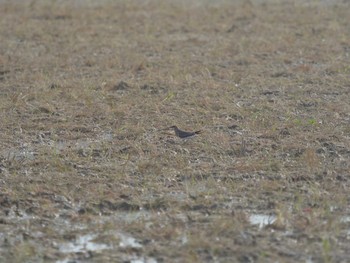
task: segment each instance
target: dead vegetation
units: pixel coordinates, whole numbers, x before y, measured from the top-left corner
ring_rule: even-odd
[[[346,262],[350,260],[348,255],[350,146],[349,65],[350,38],[348,13],[350,8],[346,1],[303,1],[214,1],[30,1],[0,1],[0,133],[0,262],[55,262],[63,259],[90,262],[131,262],[136,259],[145,262],[266,262],[279,261]],[[161,130],[172,125],[177,125],[186,130],[204,130],[201,134],[186,141]],[[272,215],[274,220],[263,227],[251,224],[250,215]]]

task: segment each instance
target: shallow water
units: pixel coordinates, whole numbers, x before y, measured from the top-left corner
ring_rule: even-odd
[[[259,227],[259,229],[261,229],[266,226],[269,225],[273,224],[276,219],[276,217],[272,215],[256,214],[251,214],[249,218],[249,222],[254,225],[258,225]]]

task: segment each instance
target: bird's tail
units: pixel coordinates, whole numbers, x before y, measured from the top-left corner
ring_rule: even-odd
[[[195,134],[199,134],[203,132],[200,130],[194,132]]]

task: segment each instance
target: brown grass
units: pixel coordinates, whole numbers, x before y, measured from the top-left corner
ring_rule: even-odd
[[[214,1],[47,1],[0,1],[0,190],[0,228],[0,262],[53,261],[66,258],[92,262],[127,261],[135,255],[167,262],[297,262],[311,260],[315,262],[345,262],[350,260],[348,253],[349,201],[347,196],[350,168],[349,115],[349,55],[350,45],[349,4],[343,1]],[[112,246],[108,250],[65,253],[60,250],[60,243],[71,241],[87,233],[98,234],[98,242]],[[181,140],[163,129],[174,124],[185,130],[203,130],[202,134],[188,140]],[[276,215],[277,221],[261,229],[249,223],[250,214]],[[118,233],[128,233],[142,244],[142,248],[120,247]]]

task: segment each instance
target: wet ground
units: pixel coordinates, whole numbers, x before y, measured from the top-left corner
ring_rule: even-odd
[[[0,1],[0,262],[276,262],[349,262],[350,214],[349,186],[350,156],[350,46],[349,3],[345,1],[170,1],[104,1]],[[187,131],[202,130],[200,134],[188,139],[179,139],[168,127],[174,125]]]

